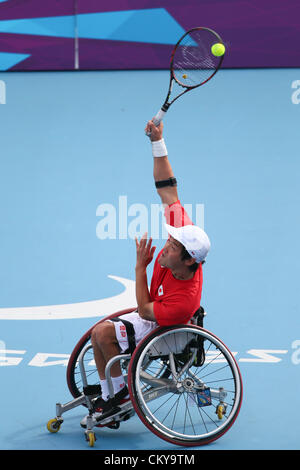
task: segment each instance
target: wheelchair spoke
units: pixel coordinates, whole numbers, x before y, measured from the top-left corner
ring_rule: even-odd
[[[195,435],[196,433],[193,424],[189,409],[187,401],[188,397],[185,396],[185,393],[184,395],[185,405],[185,410],[184,427],[184,432],[185,434],[185,429],[186,425],[187,417],[188,416],[190,420],[194,433]]]
[[[153,409],[154,413],[155,413],[161,409],[166,403],[170,402],[171,398],[170,395],[166,400],[159,405],[154,411]],[[162,417],[162,422],[164,422],[169,415],[172,410],[174,406],[173,402],[171,405],[170,403],[170,408],[168,412],[167,413],[163,419]],[[178,401],[180,397],[181,396],[179,396],[176,401]]]
[[[202,411],[200,407],[197,407],[198,411],[199,416],[200,414],[201,422],[202,426],[205,428],[205,432],[208,433],[208,429],[202,413]]]
[[[178,396],[177,400],[176,401],[176,407],[174,409],[174,415],[173,420],[171,425],[171,429],[174,429],[174,424],[177,413],[178,408],[179,404],[179,403],[181,396]]]

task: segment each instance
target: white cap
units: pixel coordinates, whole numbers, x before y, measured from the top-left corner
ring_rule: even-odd
[[[180,227],[175,227],[165,224],[167,230],[170,235],[175,239],[181,243],[192,257],[199,263],[205,259],[207,255],[210,248],[210,241],[207,235],[200,227],[193,225],[187,225]]]

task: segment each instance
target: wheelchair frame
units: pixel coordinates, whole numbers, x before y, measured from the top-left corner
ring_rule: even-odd
[[[136,413],[148,429],[159,437],[175,445],[198,446],[207,444],[219,438],[230,428],[237,417],[241,406],[243,390],[241,375],[237,364],[229,349],[212,333],[194,324],[165,327],[158,327],[141,340],[132,354],[121,354],[110,359],[106,366],[105,373],[109,388],[110,398],[114,397],[110,371],[111,367],[115,362],[122,361],[128,373],[124,377],[127,383],[131,400],[118,406],[114,414],[97,420],[94,416],[94,402],[101,392],[100,385],[89,383],[85,358],[92,346],[89,341],[94,326],[87,331],[77,344],[70,357],[67,370],[67,382],[74,399],[64,404],[56,403],[56,417],[48,421],[47,428],[50,432],[57,432],[63,422],[62,414],[82,404],[89,411],[86,420],[85,438],[91,447],[95,445],[96,435],[93,428],[106,426],[113,429],[118,429],[121,422],[130,418]],[[157,417],[157,410],[152,403],[167,395],[173,401],[168,414],[172,419]],[[198,410],[198,420],[205,431],[196,435],[196,425],[193,424],[189,405]],[[203,363],[197,363],[197,354],[199,354],[199,340],[208,342],[209,346],[205,352],[205,359]],[[185,407],[184,427],[181,422],[174,424],[177,418],[172,416],[175,403],[178,410]],[[221,374],[220,382],[221,386],[207,386],[211,381],[202,380],[207,376],[211,376],[216,373]],[[134,308],[117,312],[100,320],[97,324],[107,320],[133,311]],[[74,380],[75,370],[78,366],[82,383],[82,390],[77,389]],[[235,386],[233,392],[226,389],[224,385],[228,381]],[[215,369],[209,373],[205,372],[201,379],[200,375],[206,368],[211,366]],[[187,343],[184,349],[179,343],[186,339]],[[212,417],[212,409],[217,416],[216,423]],[[226,375],[231,373],[233,377],[221,375],[226,368]],[[165,346],[167,354],[159,353]],[[177,344],[178,351],[174,350],[174,339]],[[179,408],[180,397],[184,397],[183,402]],[[211,354],[214,347],[218,356]],[[220,362],[227,363],[219,367]],[[180,417],[184,412],[178,411]],[[212,429],[210,421],[214,422]],[[170,339],[173,343],[171,348]]]

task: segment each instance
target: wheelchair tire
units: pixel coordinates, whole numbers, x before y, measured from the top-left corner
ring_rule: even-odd
[[[68,363],[66,376],[67,382],[68,387],[71,394],[74,398],[78,398],[82,393],[83,389],[78,362],[78,358],[83,348],[90,342],[91,336],[91,329],[82,337],[75,347],[71,355]],[[99,384],[99,379],[97,373],[96,375],[97,370],[95,365],[93,372],[93,376],[95,373],[95,382],[92,384]],[[90,361],[94,357],[89,354],[89,355]]]
[[[136,413],[147,428],[160,438],[175,445],[179,445],[188,447],[205,445],[217,439],[227,432],[237,418],[241,406],[243,390],[241,376],[237,363],[229,350],[219,338],[203,328],[193,325],[179,325],[168,327],[158,328],[145,337],[138,345],[131,358],[128,373],[128,384],[130,396]],[[196,358],[199,343],[204,344],[205,360],[200,366]],[[163,361],[166,369],[162,375],[156,373],[157,367],[161,367]],[[180,351],[179,342],[186,342],[186,347]],[[222,417],[220,413],[221,405],[223,412]]]
[[[89,329],[81,338],[76,345],[69,359],[66,374],[67,384],[72,397],[77,398],[83,394],[83,385],[79,368],[78,357],[85,346],[90,343],[92,330],[96,325],[109,319],[129,313],[135,310],[135,307],[130,309],[122,310],[111,315],[103,318]],[[88,379],[89,385],[99,385],[99,378],[97,369],[94,360],[92,348],[86,354],[84,358],[84,363],[85,369]]]

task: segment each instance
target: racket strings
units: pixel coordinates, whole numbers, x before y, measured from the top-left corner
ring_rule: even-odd
[[[205,82],[213,75],[220,66],[221,58],[213,55],[211,51],[212,44],[219,42],[219,38],[215,35],[213,31],[199,28],[199,30],[195,30],[184,36],[176,48],[174,53],[172,66],[174,77],[181,85],[188,87],[196,86]]]

